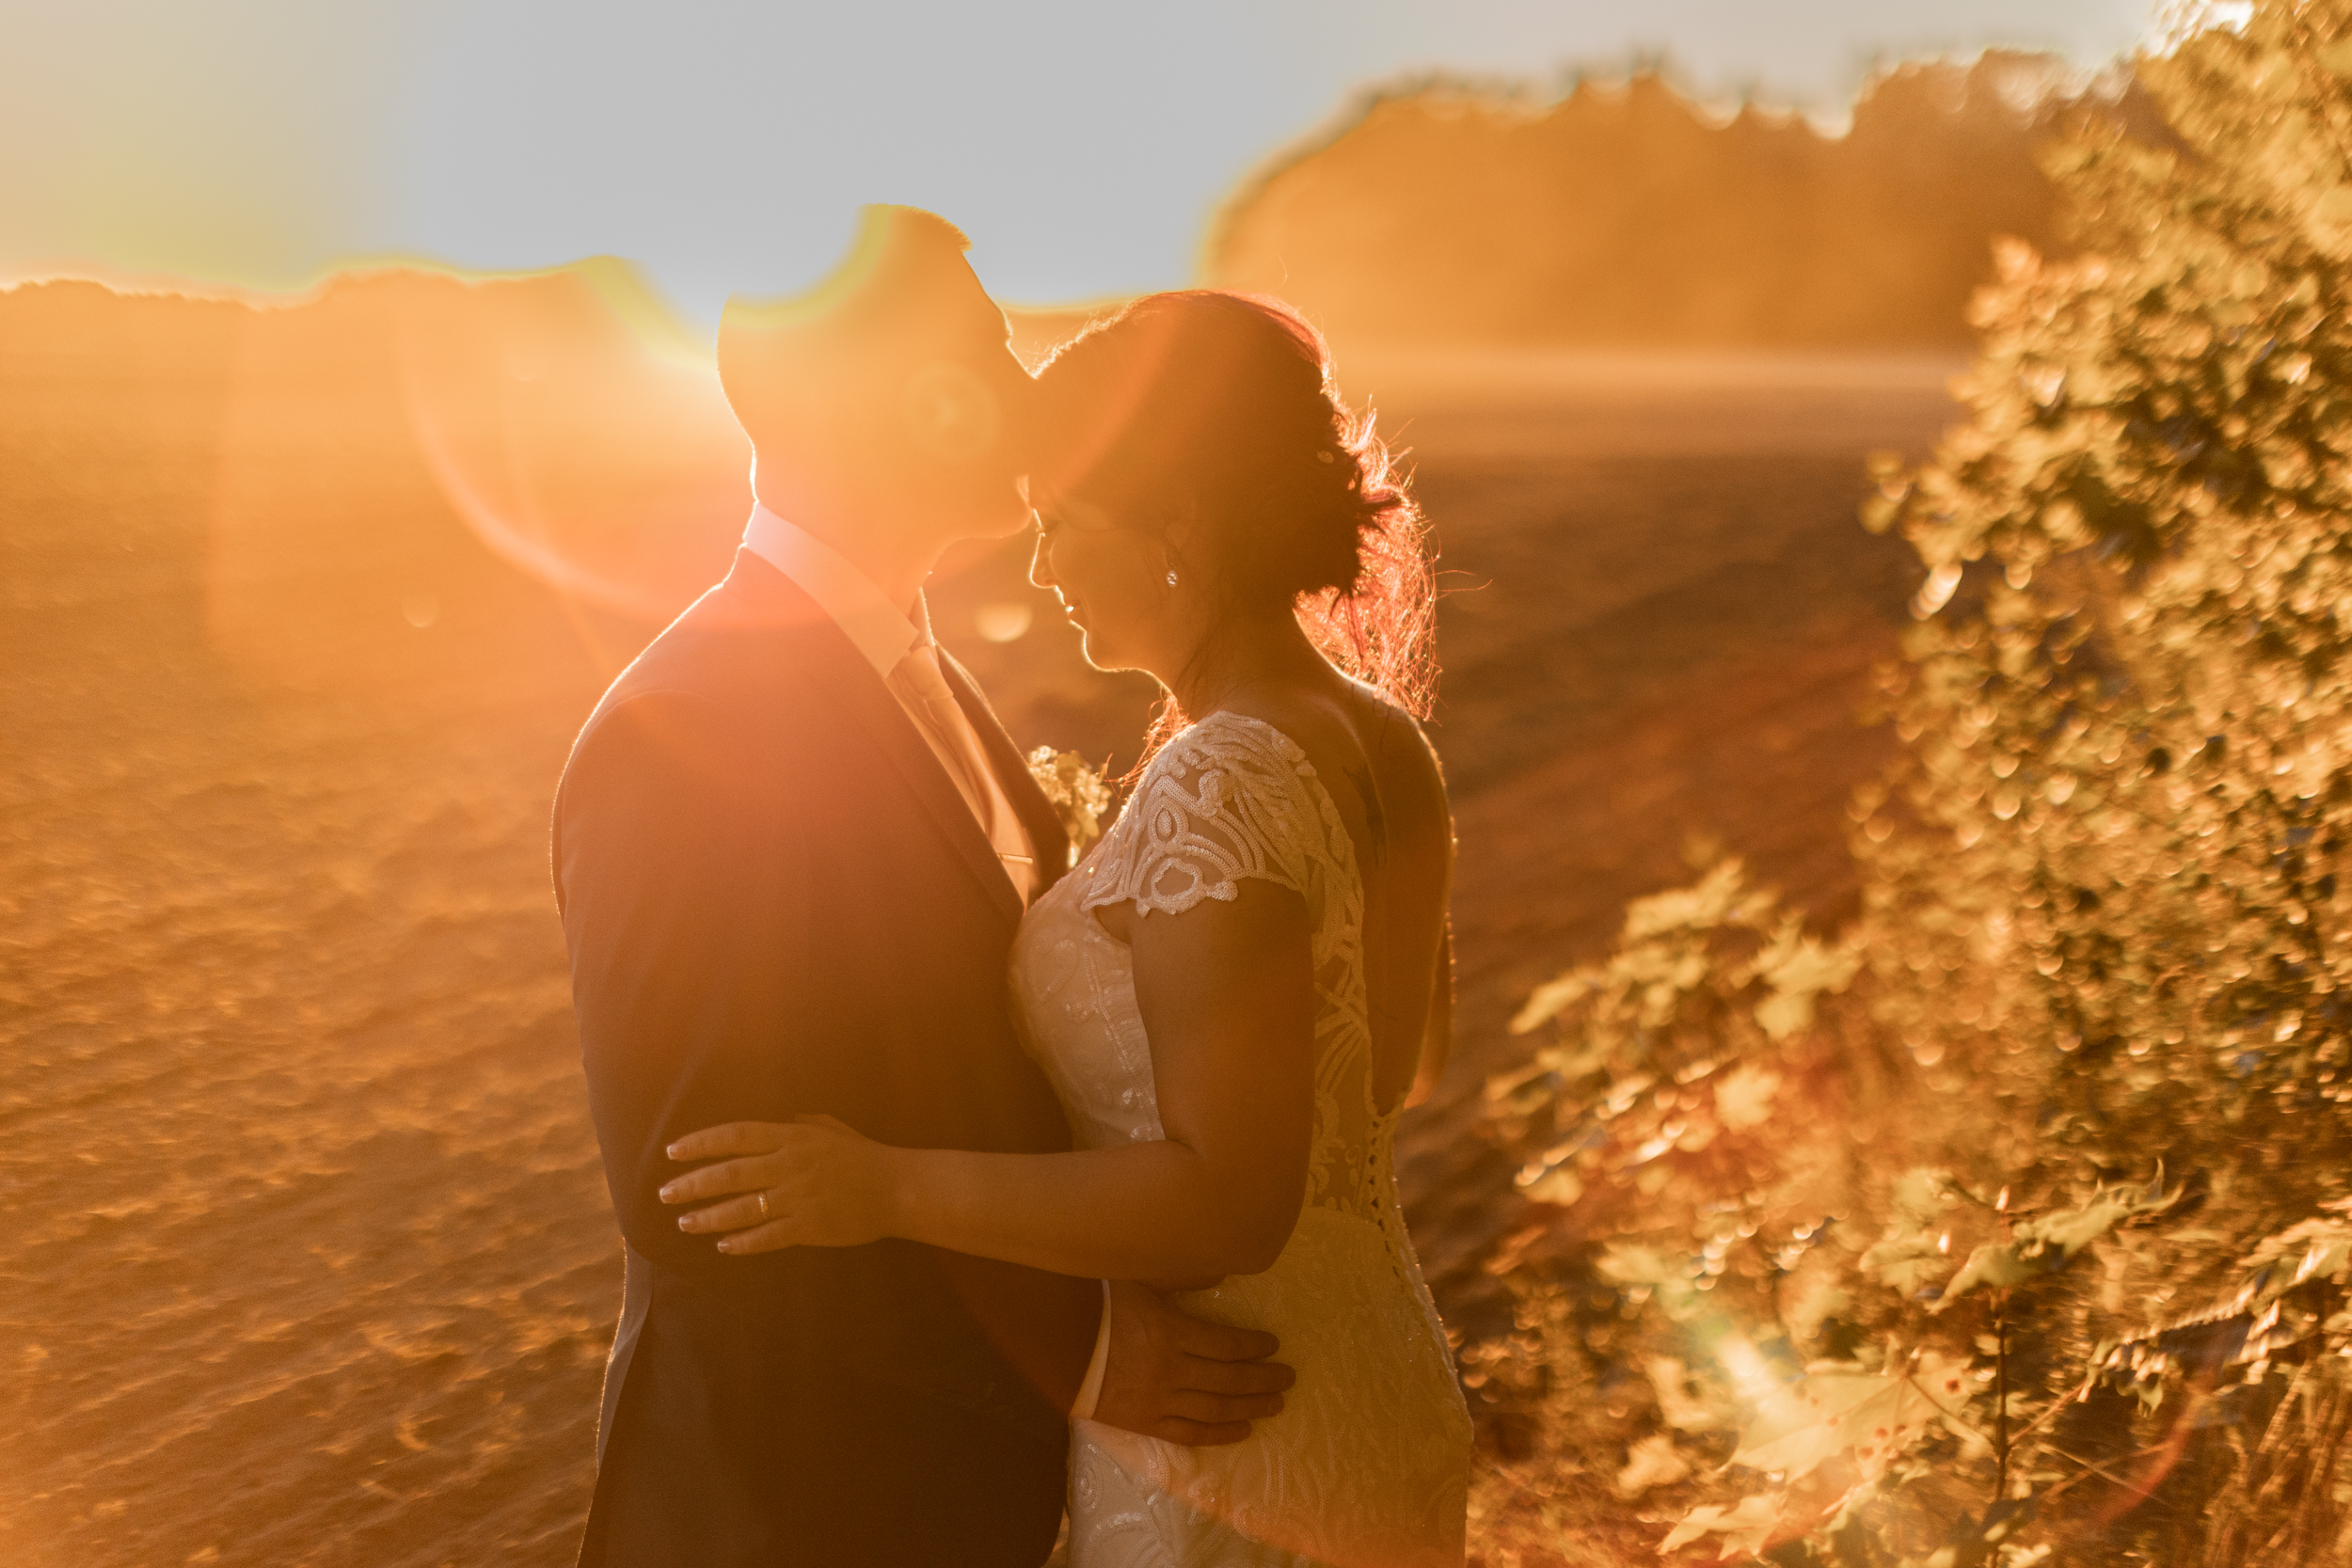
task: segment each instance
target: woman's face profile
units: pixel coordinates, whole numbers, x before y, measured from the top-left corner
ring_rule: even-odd
[[[1124,526],[1109,511],[1080,497],[1048,492],[1040,497],[1038,535],[1030,575],[1033,584],[1055,592],[1070,620],[1080,628],[1087,662],[1100,670],[1153,669],[1174,608],[1175,591],[1166,580],[1165,552],[1157,542],[1140,530]]]

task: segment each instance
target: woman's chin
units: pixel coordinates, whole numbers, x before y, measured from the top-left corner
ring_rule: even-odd
[[[1112,649],[1105,645],[1093,629],[1081,626],[1081,656],[1089,667],[1103,673],[1117,673],[1132,667],[1117,658]]]

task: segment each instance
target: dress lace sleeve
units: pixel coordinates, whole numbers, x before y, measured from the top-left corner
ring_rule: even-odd
[[[1084,909],[1132,900],[1138,913],[1184,913],[1206,898],[1232,901],[1244,879],[1260,878],[1305,895],[1310,893],[1311,849],[1319,825],[1303,816],[1310,800],[1300,782],[1314,775],[1301,750],[1275,728],[1240,715],[1216,714],[1172,739],[1152,763],[1089,866],[1093,879],[1080,899]]]

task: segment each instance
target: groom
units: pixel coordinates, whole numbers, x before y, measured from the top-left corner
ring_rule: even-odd
[[[606,694],[577,740],[556,800],[553,858],[592,1107],[628,1258],[624,1309],[606,1374],[596,1482],[580,1561],[615,1568],[1041,1563],[1058,1528],[1070,1413],[1183,1442],[1233,1441],[1288,1381],[1270,1337],[1184,1318],[1141,1287],[1067,1278],[899,1243],[730,1258],[680,1230],[658,1189],[680,1171],[664,1149],[679,1134],[723,1122],[828,1113],[889,1144],[1013,1151],[1061,1150],[1069,1137],[1052,1091],[1016,1042],[1006,1006],[1006,955],[1025,906],[1068,868],[1064,831],[970,676],[931,642],[920,585],[958,538],[1008,536],[1028,523],[1021,435],[1029,383],[951,225],[911,208],[869,208],[850,261],[815,293],[778,307],[730,307],[720,334],[721,376],[756,454],[754,515],[731,571],[646,649]]]

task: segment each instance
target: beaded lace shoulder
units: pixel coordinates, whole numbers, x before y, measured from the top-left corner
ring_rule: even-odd
[[[1152,763],[1090,862],[1082,909],[1133,900],[1138,913],[1187,911],[1208,897],[1229,902],[1237,897],[1240,880],[1256,877],[1307,895],[1323,828],[1311,783],[1316,776],[1302,749],[1275,726],[1243,715],[1219,711],[1172,737]]]

